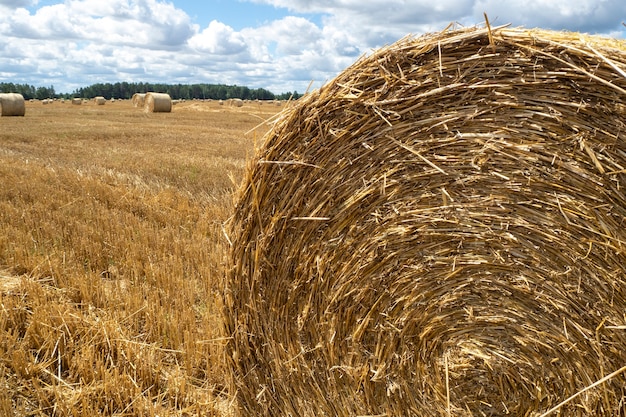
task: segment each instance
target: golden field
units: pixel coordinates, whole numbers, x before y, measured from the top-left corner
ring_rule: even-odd
[[[224,386],[225,374],[219,289],[224,276],[228,242],[222,226],[232,211],[233,195],[256,144],[269,127],[267,122],[283,108],[274,104],[250,102],[239,108],[212,102],[187,101],[175,105],[171,113],[145,113],[126,100],[97,105],[92,101],[76,106],[68,103],[26,103],[26,117],[0,117],[0,416],[229,416],[230,400]]]

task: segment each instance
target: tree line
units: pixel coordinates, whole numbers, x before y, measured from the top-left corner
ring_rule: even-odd
[[[168,93],[172,99],[209,99],[224,100],[232,98],[240,98],[246,100],[282,100],[291,98],[296,99],[301,96],[297,91],[275,94],[263,88],[252,89],[244,86],[217,84],[175,84],[132,82],[100,83],[77,89],[70,93],[64,93],[56,94],[54,86],[46,87],[37,87],[26,84],[4,83],[0,84],[0,92],[10,92],[22,94],[25,99],[68,98],[76,97],[89,99],[100,95],[108,99],[129,99],[136,93],[157,92]]]
[[[55,93],[54,86],[46,87],[36,87],[31,85],[23,84],[6,83],[2,82],[4,83],[0,83],[0,93],[19,93],[26,99],[42,99],[58,97]]]

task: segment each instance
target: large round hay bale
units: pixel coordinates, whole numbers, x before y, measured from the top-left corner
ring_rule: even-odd
[[[244,103],[242,99],[236,98],[232,98],[234,99],[230,99],[230,106],[238,107],[242,107]]]
[[[172,102],[171,98],[169,94],[163,93],[158,93],[150,92],[146,93],[144,107],[145,112],[171,112],[172,108]]]
[[[144,107],[145,99],[145,93],[134,93],[131,99],[131,103],[132,103],[134,107]]]
[[[236,397],[239,415],[349,416],[362,415],[411,416],[537,415],[556,407],[562,416],[622,415],[626,390],[626,43],[572,33],[502,28],[491,30],[475,28],[404,39],[356,62],[327,85],[291,104],[268,134],[247,173],[227,233],[231,243],[231,268],[223,290],[231,391]]]
[[[0,116],[25,116],[25,101],[22,95],[18,93],[0,93]]]
[[[106,99],[102,96],[98,96],[94,98],[94,101],[96,105],[105,105],[106,101]]]
[[[82,99],[80,98],[72,98],[71,103],[71,104],[76,105],[82,105]]]

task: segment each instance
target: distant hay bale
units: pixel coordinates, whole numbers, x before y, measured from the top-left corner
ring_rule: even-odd
[[[148,92],[150,93],[146,93],[144,107],[145,112],[171,112],[172,108],[172,101],[169,95],[170,94],[162,93]]]
[[[71,104],[76,105],[82,105],[82,99],[80,98],[72,98],[71,103]]]
[[[106,99],[102,96],[98,96],[94,98],[94,100],[95,104],[100,105],[105,105],[106,101]]]
[[[24,98],[21,94],[17,93],[0,93],[0,116],[25,116],[25,102]]]
[[[134,107],[142,107],[143,109],[145,102],[145,93],[135,93],[132,97],[131,101]]]
[[[357,415],[428,416],[538,415],[555,407],[566,416],[623,415],[626,390],[626,43],[582,34],[499,27],[493,30],[475,28],[406,38],[356,62],[328,84],[298,100],[280,115],[248,170],[228,227],[231,269],[223,289],[230,391],[236,396],[239,416],[353,416]]]
[[[230,100],[230,105],[233,106],[238,107],[242,107],[244,103],[242,99],[236,98]]]
[[[223,105],[224,104],[223,100],[219,100],[218,103],[219,105]]]

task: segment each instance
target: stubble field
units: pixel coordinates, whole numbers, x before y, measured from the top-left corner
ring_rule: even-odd
[[[124,100],[99,106],[91,101],[82,105],[27,103],[26,116],[0,118],[0,416],[229,416],[230,400],[224,386],[223,346],[226,340],[221,331],[219,287],[224,275],[228,241],[222,226],[232,211],[233,193],[242,177],[247,160],[269,126],[264,123],[283,108],[274,104],[250,102],[239,108],[212,102],[187,101],[174,106],[172,113],[146,113]]]

